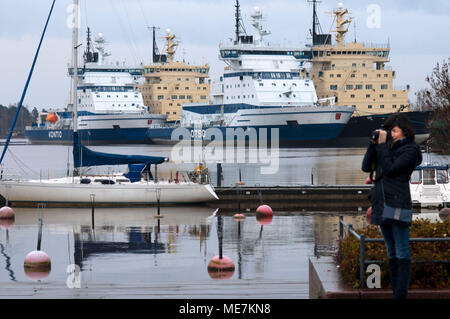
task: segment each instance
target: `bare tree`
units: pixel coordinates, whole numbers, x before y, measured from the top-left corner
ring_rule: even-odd
[[[428,126],[430,130],[430,146],[446,154],[450,154],[450,57],[446,60],[444,60],[442,64],[437,63],[437,65],[433,70],[431,76],[427,76],[426,80],[430,86],[430,89],[426,89],[420,90],[417,94],[417,99],[422,110],[432,110],[434,113]]]

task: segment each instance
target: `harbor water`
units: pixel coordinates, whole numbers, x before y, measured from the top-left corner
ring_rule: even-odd
[[[368,174],[361,172],[361,165],[365,150],[360,148],[328,149],[281,149],[260,151],[256,149],[240,148],[235,147],[228,158],[226,148],[222,151],[223,155],[213,157],[208,154],[208,148],[200,149],[196,154],[195,151],[182,153],[174,151],[174,146],[148,145],[121,145],[117,146],[91,146],[91,150],[117,154],[159,156],[168,157],[170,161],[158,167],[158,176],[163,180],[174,178],[177,171],[192,171],[203,161],[208,169],[212,184],[217,186],[217,162],[221,162],[223,178],[220,186],[235,186],[241,177],[246,186],[284,186],[319,185],[359,185],[364,184]],[[15,178],[33,179],[62,177],[71,174],[73,168],[72,147],[60,145],[24,145],[20,144],[10,146],[2,167],[4,176]],[[126,166],[110,166],[106,167],[94,167],[84,170],[85,174],[100,173],[121,173],[126,170]],[[450,156],[443,156],[432,154],[424,156],[424,161],[447,165],[450,161]]]

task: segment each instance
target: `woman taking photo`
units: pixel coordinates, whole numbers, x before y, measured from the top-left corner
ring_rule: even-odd
[[[414,143],[415,137],[411,123],[405,115],[399,113],[393,115],[386,120],[383,126],[383,130],[378,130],[368,148],[363,161],[362,170],[372,175],[376,171],[376,180],[372,179],[375,185],[370,195],[372,206],[371,224],[380,226],[386,246],[389,263],[389,271],[392,284],[394,299],[407,299],[411,268],[411,260],[409,247],[410,229],[412,218],[412,206],[409,183],[413,170],[422,163],[421,149]]]

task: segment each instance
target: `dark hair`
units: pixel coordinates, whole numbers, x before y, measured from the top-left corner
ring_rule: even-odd
[[[403,132],[404,136],[409,140],[414,141],[415,139],[415,135],[413,127],[408,117],[404,114],[400,113],[398,113],[391,115],[384,123],[384,129],[388,131],[392,130],[396,126],[400,128]]]

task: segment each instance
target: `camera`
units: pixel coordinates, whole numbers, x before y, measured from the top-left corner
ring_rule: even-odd
[[[374,144],[378,144],[379,137],[380,133],[379,130],[375,130],[371,133],[370,137],[370,141]],[[391,139],[390,130],[383,127],[382,126],[381,130],[387,131],[387,142]]]

